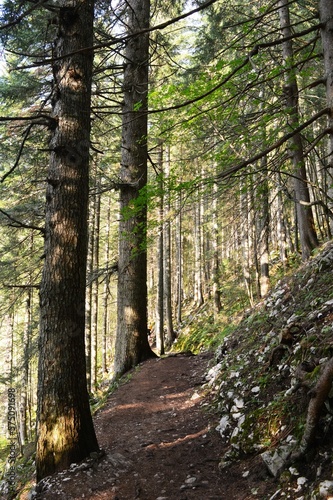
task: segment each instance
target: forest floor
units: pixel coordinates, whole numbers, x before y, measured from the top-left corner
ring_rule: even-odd
[[[211,355],[206,353],[195,356],[179,354],[147,361],[134,370],[126,382],[120,385],[94,417],[95,426],[100,446],[106,453],[102,458],[88,461],[81,464],[72,465],[71,469],[55,475],[43,482],[43,489],[34,498],[49,500],[57,499],[76,500],[80,499],[135,500],[240,500],[269,499],[276,490],[276,482],[268,476],[260,457],[254,456],[236,463],[225,469],[219,468],[220,458],[226,448],[215,428],[218,422],[218,415],[213,411],[203,386],[205,374]]]

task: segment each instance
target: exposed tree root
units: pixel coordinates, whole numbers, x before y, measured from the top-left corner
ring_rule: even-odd
[[[333,378],[333,357],[326,364],[314,388],[310,392],[311,397],[308,408],[305,428],[299,448],[299,449],[294,452],[291,457],[291,461],[297,460],[303,457],[313,443],[315,438],[315,435],[320,417],[323,406],[331,390]]]

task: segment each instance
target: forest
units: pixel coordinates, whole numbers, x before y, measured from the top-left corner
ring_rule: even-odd
[[[9,446],[13,445],[15,457],[31,446],[36,454],[37,482],[100,450],[94,428],[91,409],[105,387],[142,362],[181,348],[181,334],[185,324],[202,309],[210,311],[205,338],[192,347],[194,351],[217,348],[233,320],[265,299],[278,281],[297,265],[308,262],[320,246],[333,237],[333,0],[238,2],[234,0],[113,0],[2,0],[0,7],[0,139],[0,344],[1,348],[0,399],[2,407],[0,439],[1,465],[6,463]]]

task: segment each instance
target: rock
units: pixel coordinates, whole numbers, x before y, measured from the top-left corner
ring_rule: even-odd
[[[303,486],[308,482],[308,479],[304,477],[300,476],[302,477],[297,478],[297,484],[299,488],[299,489]]]
[[[319,484],[319,495],[323,498],[327,498],[329,494],[332,494],[333,492],[333,481],[329,480],[325,480]]]
[[[226,415],[221,418],[221,419],[218,426],[217,425],[216,430],[220,433],[221,437],[224,437],[224,434],[226,430],[230,429],[230,424],[229,417]]]
[[[195,478],[197,477],[190,477],[186,479],[185,482],[186,484],[191,485],[195,483],[197,479]]]
[[[234,403],[235,407],[239,409],[244,407],[244,400],[241,398],[235,398]]]
[[[267,451],[262,453],[261,456],[262,459],[269,471],[276,478],[283,469],[286,465],[287,460],[290,455],[291,451],[291,447],[288,445],[283,445],[273,452]]]

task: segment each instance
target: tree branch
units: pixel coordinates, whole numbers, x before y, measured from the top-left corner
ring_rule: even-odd
[[[47,2],[49,0],[41,0],[37,3],[36,3],[19,16],[14,20],[0,26],[0,31],[5,29],[10,28],[20,23],[25,17],[38,8]]]
[[[12,224],[9,224],[9,226],[17,228],[29,229],[36,230],[40,232],[44,235],[45,233],[45,229],[41,227],[37,226],[31,225],[26,224],[19,221],[6,212],[4,210],[0,209],[0,213],[1,213],[5,216],[11,221],[12,221]]]
[[[292,131],[290,133],[286,134],[273,144],[256,155],[216,175],[214,178],[216,182],[220,180],[224,179],[228,177],[249,165],[256,162],[265,156],[281,146],[296,134],[300,132],[324,115],[329,115],[331,111],[330,108],[325,108],[323,109],[301,125],[297,127]]]
[[[123,43],[134,37],[144,34],[152,32],[157,30],[161,30],[186,18],[194,14],[203,10],[216,2],[218,0],[209,0],[197,8],[192,10],[178,16],[172,19],[150,28],[143,29],[127,35],[119,37],[110,37],[111,39],[109,41],[98,44],[91,47],[86,47],[63,55],[58,57],[43,59],[39,61],[36,61],[30,65],[20,66],[12,69],[11,71],[15,70],[28,69],[48,64],[52,64],[56,61],[65,59],[79,53],[82,53],[93,50],[95,52],[98,50],[110,47],[119,43]]]
[[[4,284],[3,286],[7,288],[14,288],[29,289],[34,288],[39,289],[40,287],[40,285],[27,284],[25,285],[18,285]]]
[[[8,176],[15,170],[19,163],[23,150],[25,143],[28,138],[30,132],[32,128],[33,124],[30,124],[26,130],[17,156],[16,160],[13,166],[8,172],[4,174],[0,181],[0,183],[3,183]]]

